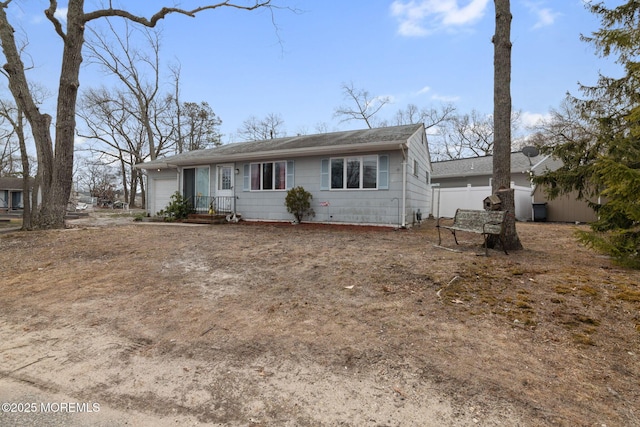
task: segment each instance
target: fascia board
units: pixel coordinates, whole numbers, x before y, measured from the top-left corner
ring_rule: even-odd
[[[172,166],[165,162],[148,162],[146,163],[141,163],[134,165],[134,168],[139,169],[151,170],[152,169],[168,169],[172,168]]]

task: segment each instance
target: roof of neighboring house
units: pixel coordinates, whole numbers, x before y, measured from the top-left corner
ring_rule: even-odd
[[[23,187],[23,178],[17,177],[0,177],[0,190],[14,190],[21,191]],[[31,187],[33,184],[33,178],[29,178]]]
[[[243,161],[312,155],[324,155],[334,153],[357,153],[367,151],[397,149],[416,133],[420,131],[425,132],[422,124],[407,125],[372,129],[346,131],[309,135],[304,135],[256,141],[226,144],[210,149],[192,151],[136,165],[137,168],[146,169],[165,168],[173,166],[207,164],[212,162]]]
[[[468,176],[476,176],[491,175],[493,172],[493,156],[488,156],[433,162],[432,165],[432,179]],[[511,153],[511,173],[521,173],[529,171],[534,171],[538,176],[546,170],[557,170],[561,165],[560,161],[548,156],[540,155],[529,158],[521,152]]]

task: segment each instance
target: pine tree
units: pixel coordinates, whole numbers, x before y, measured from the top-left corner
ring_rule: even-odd
[[[585,99],[572,98],[571,102],[589,124],[591,135],[578,141],[572,140],[545,148],[545,151],[562,159],[565,163],[564,167],[556,172],[535,178],[536,183],[546,184],[550,189],[551,196],[579,189],[580,197],[591,198],[591,205],[597,212],[599,219],[591,225],[591,231],[579,233],[580,240],[612,256],[622,264],[640,269],[640,90],[640,2],[631,0],[613,9],[606,8],[603,2],[586,6],[601,19],[601,28],[590,36],[582,36],[583,40],[594,45],[600,57],[613,57],[624,69],[622,77],[614,78],[601,75],[596,86],[580,86]]]

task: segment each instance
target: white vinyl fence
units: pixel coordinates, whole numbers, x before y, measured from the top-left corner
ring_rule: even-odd
[[[480,210],[484,209],[484,199],[492,194],[492,190],[491,186],[487,186],[473,187],[469,185],[466,187],[446,188],[432,187],[432,213],[433,217],[453,218],[457,209],[473,209]],[[522,221],[532,221],[532,188],[512,184],[515,194],[515,207],[517,220]]]

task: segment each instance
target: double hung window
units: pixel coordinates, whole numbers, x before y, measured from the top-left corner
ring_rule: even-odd
[[[330,159],[330,177],[331,189],[374,189],[378,188],[378,156],[374,155],[365,156],[336,158]]]
[[[278,161],[276,162],[272,162],[254,163],[250,164],[250,191],[265,190],[286,190],[287,168],[287,161]]]

